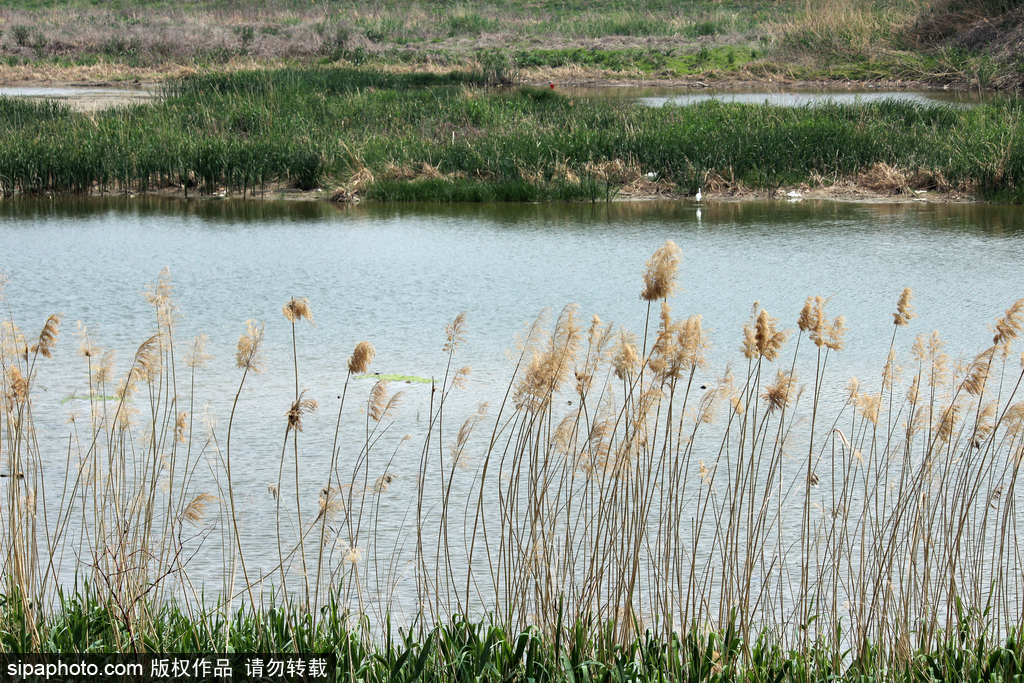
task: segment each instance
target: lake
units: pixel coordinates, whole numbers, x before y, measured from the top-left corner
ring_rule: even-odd
[[[668,239],[683,251],[678,291],[669,301],[676,318],[699,313],[711,342],[708,369],[696,372],[696,385],[713,386],[730,363],[742,380],[747,364],[739,347],[755,301],[793,332],[780,367],[789,368],[798,315],[808,296],[826,296],[828,317],[844,314],[848,328],[843,351],[831,353],[821,393],[823,414],[844,410],[850,376],[877,392],[894,329],[892,315],[904,286],[913,288],[916,317],[895,339],[901,360],[908,365],[913,337],[939,330],[952,358],[969,362],[992,342],[991,324],[1023,295],[1024,211],[1019,207],[948,203],[734,202],[639,202],[525,205],[334,205],[318,202],[184,201],[151,197],[24,198],[0,202],[0,270],[7,274],[4,309],[31,342],[52,312],[64,315],[54,358],[37,363],[32,406],[50,506],[56,506],[68,460],[69,440],[89,413],[89,371],[74,331],[81,320],[94,346],[117,350],[116,378],[125,373],[136,348],[156,330],[156,314],[142,294],[167,268],[179,316],[175,333],[179,356],[190,339],[205,333],[213,360],[197,370],[191,413],[216,422],[217,442],[207,442],[195,479],[197,492],[206,486],[223,501],[225,433],[242,376],[235,362],[236,345],[248,319],[265,322],[265,373],[247,376],[233,421],[234,494],[246,517],[241,532],[250,575],[273,575],[279,560],[276,526],[297,534],[299,519],[276,514],[272,486],[293,507],[297,477],[307,524],[316,517],[316,497],[331,455],[348,358],[359,341],[370,340],[377,352],[369,372],[442,379],[448,370],[445,328],[465,310],[465,340],[454,356],[454,367],[470,366],[467,388],[451,391],[445,424],[434,427],[438,452],[448,452],[459,428],[483,401],[490,403],[487,416],[466,447],[475,463],[455,481],[454,467],[438,465],[438,488],[447,481],[461,497],[455,527],[460,539],[471,526],[475,476],[514,369],[517,336],[546,309],[554,319],[566,304],[575,303],[584,328],[594,315],[643,337],[648,308],[639,298],[645,261]],[[431,384],[399,381],[390,386],[407,392],[390,427],[374,432],[373,466],[366,466],[363,448],[374,425],[361,410],[374,380],[352,379],[340,428],[338,461],[372,482],[386,471],[398,477],[375,506],[378,536],[408,534],[432,397]],[[211,519],[188,573],[193,584],[213,593],[232,591],[221,559],[233,551],[226,521]],[[416,599],[416,568],[406,539],[400,549],[373,556],[407,612]],[[285,435],[286,413],[295,397],[297,365],[299,388],[320,407],[304,417],[296,455]],[[316,326],[301,321],[293,328],[281,311],[291,297],[308,298]],[[800,522],[779,510],[778,547],[790,547]],[[801,345],[800,382],[813,384],[815,355]],[[557,420],[574,409],[575,393],[567,388],[550,409]],[[365,536],[337,552],[337,566],[353,549],[377,553]],[[180,369],[176,378],[181,404],[193,398],[187,371]],[[69,584],[81,568],[68,553],[59,569]],[[695,452],[687,476],[715,457]],[[782,466],[796,482],[807,458]],[[1022,522],[1020,504],[1012,502],[1009,519]],[[651,310],[650,335],[656,332],[658,305]],[[136,399],[144,425],[146,400]],[[300,571],[293,556],[289,577]],[[385,604],[385,597],[357,599]]]

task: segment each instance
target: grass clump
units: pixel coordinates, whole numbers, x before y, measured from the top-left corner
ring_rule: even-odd
[[[86,115],[57,104],[0,99],[0,191],[9,196],[15,193],[176,190],[195,194],[264,192],[267,187],[343,188],[339,195],[389,201],[522,201],[607,199],[652,172],[670,189],[689,195],[702,186],[759,188],[773,194],[781,185],[835,183],[860,178],[883,165],[897,170],[912,190],[942,188],[1016,203],[1024,199],[1020,104],[1012,99],[964,109],[888,101],[849,105],[826,103],[794,109],[710,101],[694,106],[652,108],[626,102],[576,100],[549,88],[485,92],[465,82],[486,83],[494,73],[391,74],[361,69],[327,67],[195,76],[170,83],[161,101]]]

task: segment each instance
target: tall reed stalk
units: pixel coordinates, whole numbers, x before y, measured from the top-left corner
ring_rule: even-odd
[[[375,352],[367,341],[356,346],[342,379],[326,470],[303,476],[302,419],[315,405],[299,388],[297,322],[312,319],[309,301],[293,298],[283,309],[291,328],[295,391],[285,401],[284,441],[272,511],[278,524],[276,562],[246,542],[242,520],[267,503],[238,497],[237,413],[247,376],[262,369],[264,327],[250,320],[234,360],[243,373],[231,409],[222,461],[214,432],[202,437],[192,428],[197,370],[208,360],[198,338],[183,359],[190,372],[187,393],[178,384],[174,305],[169,278],[163,273],[146,296],[156,311],[156,332],[138,347],[112,400],[106,400],[114,356],[93,345],[85,327],[79,332],[90,385],[90,414],[70,422],[64,481],[46,481],[53,467],[39,447],[32,409],[32,379],[55,348],[60,316],[52,316],[31,344],[9,320],[3,327],[3,570],[7,603],[20,605],[25,646],[39,643],[38,629],[53,605],[70,564],[88,569],[88,590],[118,622],[118,648],[142,648],[163,606],[173,598],[214,628],[229,629],[241,595],[254,611],[265,607],[264,584],[289,607],[280,626],[296,650],[308,629],[331,626],[328,614],[345,615],[364,638],[382,638],[399,619],[408,634],[418,627],[430,650],[433,625],[488,618],[506,633],[535,633],[559,645],[583,627],[613,650],[650,636],[666,643],[701,642],[678,655],[699,667],[747,667],[770,651],[790,651],[832,672],[872,666],[877,671],[908,671],[954,640],[967,649],[1012,636],[1024,626],[1016,486],[1024,448],[1024,402],[1018,337],[1024,324],[1024,298],[994,322],[989,346],[966,362],[953,365],[937,332],[902,340],[914,316],[909,289],[897,301],[893,335],[876,379],[845,379],[845,399],[836,401],[835,357],[845,346],[846,320],[826,314],[827,299],[808,297],[791,330],[757,303],[741,333],[742,362],[713,373],[706,358],[710,343],[699,314],[677,319],[669,306],[684,261],[680,249],[669,241],[643,269],[641,298],[649,316],[642,337],[594,318],[583,325],[573,304],[524,328],[504,397],[455,421],[447,413],[470,371],[454,362],[469,325],[463,313],[446,328],[442,374],[431,386],[426,423],[418,436],[391,433],[404,395],[378,380],[367,393],[361,416],[343,414],[352,378],[365,373]],[[191,553],[217,530],[203,515],[216,502],[223,525],[225,596],[211,606],[189,579]],[[290,437],[295,474],[294,510],[286,509],[282,487]],[[200,491],[199,463],[224,476],[224,489]],[[408,440],[418,441],[418,458],[399,457]],[[412,461],[413,478],[400,478],[399,460]]]

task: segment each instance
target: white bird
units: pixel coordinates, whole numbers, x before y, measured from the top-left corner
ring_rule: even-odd
[[[803,196],[801,193],[795,190],[794,190],[787,192],[787,196],[790,198],[802,198]]]
[[[700,202],[701,201],[703,196],[702,193],[702,188],[698,188],[698,190],[695,196],[695,200],[696,202]]]
[[[654,172],[650,172],[646,173],[646,178],[651,181],[655,181],[658,177],[658,173]]]

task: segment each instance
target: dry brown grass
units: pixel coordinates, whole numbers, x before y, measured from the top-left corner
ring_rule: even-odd
[[[891,166],[883,162],[878,162],[869,169],[857,176],[857,183],[861,186],[872,191],[892,195],[914,195],[916,191],[936,191],[940,192],[963,191],[969,191],[969,188],[956,186],[948,182],[941,173],[925,169],[918,169],[909,172],[896,166]]]

